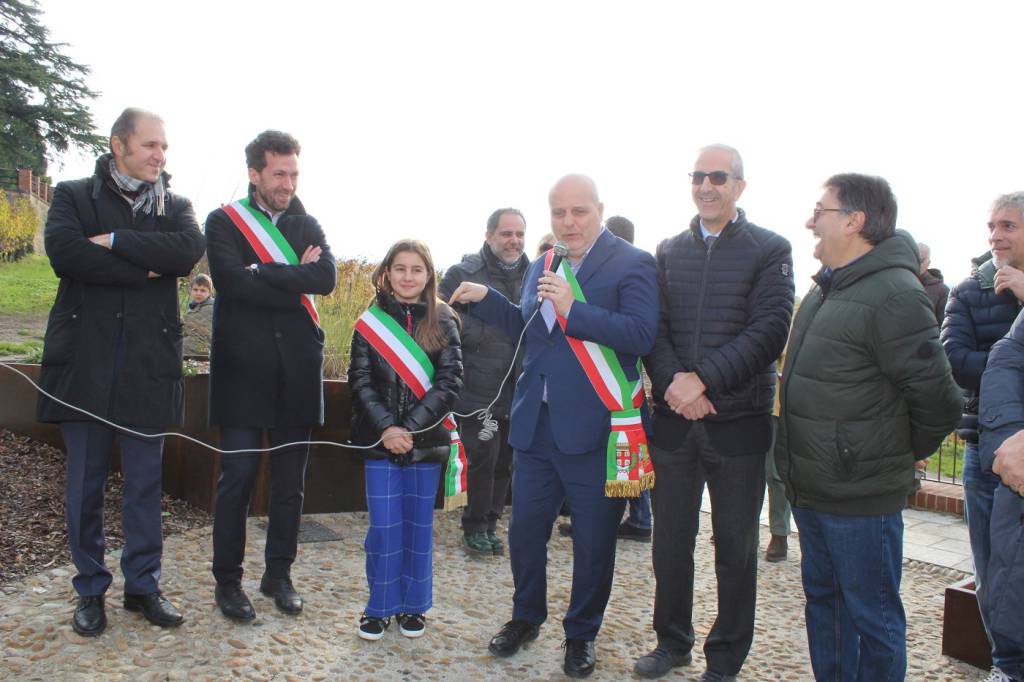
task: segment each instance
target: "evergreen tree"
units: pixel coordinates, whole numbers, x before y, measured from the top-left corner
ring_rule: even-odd
[[[84,78],[89,72],[88,67],[78,64],[62,53],[65,44],[50,42],[48,29],[40,22],[42,11],[35,0],[0,0],[0,127],[0,166],[9,168],[29,167],[38,175],[46,175],[47,160],[74,147],[90,152],[102,151],[106,139],[94,133],[94,121],[85,103],[98,95],[87,87]]]

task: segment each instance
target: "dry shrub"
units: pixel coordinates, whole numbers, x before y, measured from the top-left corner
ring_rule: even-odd
[[[363,260],[342,260],[337,262],[337,284],[335,289],[330,295],[319,300],[317,306],[325,336],[324,367],[325,378],[342,378],[346,376],[350,355],[350,347],[355,321],[366,309],[374,295],[371,276],[377,265]]]

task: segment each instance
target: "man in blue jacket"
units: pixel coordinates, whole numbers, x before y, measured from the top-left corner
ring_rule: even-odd
[[[992,495],[989,523],[990,553],[983,572],[976,566],[979,589],[978,597],[993,650],[994,669],[988,680],[1024,682],[1024,320],[1023,312],[1017,318],[1006,337],[993,346],[981,381],[980,422],[980,468],[983,473],[996,476],[999,482]]]
[[[603,207],[592,179],[581,175],[569,175],[556,182],[549,195],[552,229],[557,239],[568,248],[567,262],[586,300],[576,298],[568,281],[546,269],[544,256],[532,263],[524,279],[522,302],[516,307],[495,291],[477,283],[463,282],[451,296],[451,303],[474,304],[470,312],[517,339],[525,328],[523,369],[512,400],[510,442],[514,449],[513,499],[509,530],[509,544],[515,589],[512,619],[492,639],[488,650],[498,657],[510,656],[539,635],[539,627],[546,619],[546,545],[563,499],[567,499],[572,513],[574,558],[572,596],[563,623],[566,640],[564,670],[571,677],[586,677],[595,669],[595,643],[612,585],[617,527],[624,511],[624,497],[605,497],[608,472],[607,447],[612,416],[571,346],[578,340],[600,344],[614,356],[631,386],[640,380],[637,359],[651,349],[657,326],[657,285],[653,258],[602,228]]]

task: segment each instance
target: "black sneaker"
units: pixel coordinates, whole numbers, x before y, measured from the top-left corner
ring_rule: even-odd
[[[642,542],[651,542],[652,528],[642,528],[632,525],[628,521],[624,521],[619,526],[617,532],[617,537],[634,540]]]
[[[425,631],[425,616],[421,614],[400,614],[396,617],[400,627],[400,633],[404,636],[411,638],[417,638],[423,635]]]
[[[390,617],[386,618],[363,615],[361,617],[358,632],[360,638],[370,641],[375,641],[382,638],[390,623]]]

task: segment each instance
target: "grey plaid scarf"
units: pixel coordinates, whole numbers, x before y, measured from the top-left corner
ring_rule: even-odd
[[[165,215],[165,191],[162,172],[155,183],[150,183],[122,174],[117,170],[115,160],[111,159],[109,163],[110,175],[117,189],[121,191],[122,195],[132,206],[133,213],[141,212],[161,216]],[[134,194],[134,198],[126,195],[125,193]]]

